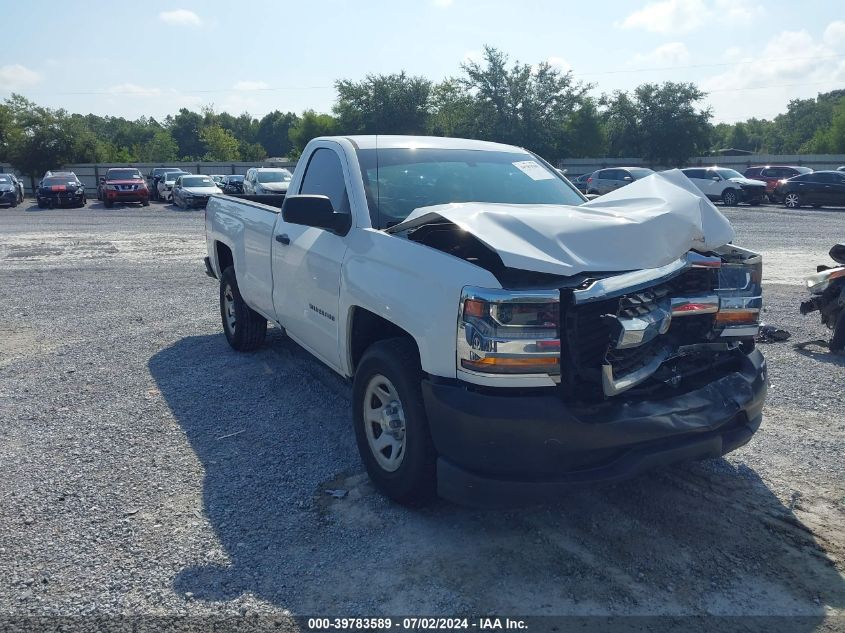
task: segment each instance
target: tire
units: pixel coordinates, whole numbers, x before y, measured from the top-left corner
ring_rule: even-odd
[[[730,207],[737,206],[739,201],[739,197],[737,191],[729,188],[724,191],[721,196],[723,204]]]
[[[19,202],[17,198],[17,197],[9,203],[9,208],[14,208],[18,206]]]
[[[761,204],[762,200],[763,199],[757,198],[749,201],[748,204],[751,206],[758,206]]]
[[[82,199],[76,206],[78,208],[84,208],[86,205],[87,203],[87,199],[84,195]]]
[[[239,291],[234,267],[228,266],[221,275],[219,296],[221,316],[224,332],[230,346],[234,349],[241,352],[254,350],[261,346],[265,338],[267,329],[267,321],[264,317],[253,310],[244,302]]]
[[[786,208],[792,209],[796,209],[800,207],[802,203],[801,197],[799,193],[793,192],[785,194],[783,203]]]
[[[359,453],[370,478],[378,489],[389,498],[401,504],[419,506],[436,497],[436,453],[430,434],[421,391],[422,374],[416,344],[410,338],[395,338],[376,342],[366,350],[356,370],[353,383],[353,424]],[[386,428],[393,428],[401,437],[389,433]],[[391,407],[388,414],[384,412],[385,407]],[[375,414],[375,410],[382,410],[381,415]]]
[[[38,200],[37,203],[39,208],[42,209],[46,208],[46,206],[42,200]]]
[[[141,203],[143,207],[148,207],[150,204],[149,199],[145,199]]]

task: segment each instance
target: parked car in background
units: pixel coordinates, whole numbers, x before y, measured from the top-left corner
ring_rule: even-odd
[[[160,200],[168,201],[172,200],[172,190],[178,177],[182,175],[189,175],[189,172],[179,169],[180,170],[169,171],[159,176],[158,181],[156,195],[157,199]]]
[[[12,208],[23,202],[23,192],[21,184],[13,174],[0,173],[0,204],[7,204]]]
[[[845,166],[839,166],[836,171],[845,172]]]
[[[149,206],[149,190],[147,184],[140,171],[135,168],[110,168],[101,179],[98,197],[103,200],[105,207],[110,208],[117,202],[130,202],[139,203],[145,206]]]
[[[718,167],[709,167],[707,168],[688,168],[680,170],[712,201],[721,201],[726,206],[735,206],[741,202],[745,202],[751,205],[759,205],[766,194],[766,183],[762,181],[749,179],[733,169]]]
[[[580,192],[585,193],[587,192],[588,181],[592,175],[592,173],[588,173],[569,180]]]
[[[787,179],[798,175],[813,172],[811,168],[800,166],[756,166],[746,169],[743,173],[745,178],[762,181],[766,183],[766,194],[771,196],[780,180]]]
[[[36,193],[36,198],[39,208],[50,208],[64,206],[84,207],[87,202],[84,186],[74,173],[70,172],[63,173],[44,177],[39,184]]]
[[[152,169],[147,175],[148,187],[151,195],[151,199],[158,200],[158,183],[162,175],[168,172],[179,172],[184,171],[180,168],[172,167],[157,167]]]
[[[222,194],[223,192],[209,176],[203,175],[181,174],[177,179],[172,190],[173,203],[182,208],[204,208],[206,205],[210,196],[216,194]]]
[[[245,176],[241,175],[230,175],[225,177],[222,188],[224,193],[235,194],[241,194],[245,191],[243,185]]]
[[[845,173],[837,170],[824,170],[796,176],[780,182],[776,188],[774,194],[776,199],[783,202],[784,206],[793,209],[803,206],[810,206],[817,208],[824,206],[845,206]]]
[[[39,181],[36,187],[36,190],[41,187],[41,183],[47,178],[57,176],[76,177],[76,175],[73,171],[67,170],[47,170]]]
[[[618,167],[597,170],[588,177],[587,182],[586,193],[603,195],[654,173],[652,169],[637,167]]]
[[[259,195],[264,194],[285,194],[292,179],[292,175],[290,171],[284,168],[250,168],[247,172],[243,184],[243,193]]]
[[[218,187],[222,189],[224,181],[225,181],[226,175],[210,175],[211,179],[216,183]]]

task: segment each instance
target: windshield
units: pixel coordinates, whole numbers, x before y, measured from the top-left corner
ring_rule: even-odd
[[[0,176],[0,183],[9,184],[11,183],[11,179],[9,177],[5,176]]]
[[[379,228],[386,228],[404,220],[417,208],[441,204],[469,202],[533,204],[580,205],[585,199],[558,174],[536,161],[531,154],[520,152],[498,152],[478,150],[423,149],[398,148],[394,149],[367,149],[357,150],[373,225]]]
[[[244,176],[229,176],[228,178],[228,182],[241,182],[244,180]]]
[[[282,169],[277,171],[261,171],[257,172],[257,180],[262,183],[281,182],[290,182],[292,178],[292,174],[287,170]]]
[[[141,179],[142,177],[139,171],[135,169],[112,169],[107,172],[106,179],[111,180]]]
[[[184,172],[178,171],[180,172],[167,172],[164,176],[164,180],[167,182],[171,181],[175,181],[179,176],[184,174],[188,172]]]
[[[183,177],[181,181],[181,187],[216,187],[216,185],[212,179],[206,176],[194,176],[192,177]]]
[[[627,170],[631,175],[635,179],[640,179],[655,173],[653,170],[646,168],[627,168]]]
[[[814,171],[810,168],[800,166],[793,168],[800,174],[806,174],[811,173]]]
[[[732,169],[721,168],[713,170],[716,173],[723,179],[728,180],[734,178],[743,178],[743,176],[738,172]]]

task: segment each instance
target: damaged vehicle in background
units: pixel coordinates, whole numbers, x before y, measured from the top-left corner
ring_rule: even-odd
[[[845,244],[837,244],[830,249],[829,255],[839,266],[818,265],[816,273],[805,279],[805,285],[813,298],[801,303],[800,311],[803,316],[816,311],[820,313],[822,323],[834,332],[828,344],[830,351],[837,355],[845,355]]]
[[[36,192],[36,198],[39,208],[51,208],[64,206],[85,207],[87,200],[84,184],[71,172],[66,172],[60,175],[45,176],[40,182]]]
[[[286,198],[276,206],[225,196],[211,197],[206,211],[207,273],[218,280],[223,331],[234,350],[247,351],[262,345],[269,319],[322,362],[353,381],[351,418],[360,455],[370,477],[381,492],[401,503],[420,503],[435,494],[472,505],[491,505],[549,497],[576,483],[620,479],[664,464],[724,455],[749,441],[761,422],[767,383],[765,360],[755,345],[761,306],[762,256],[733,244],[734,232],[728,221],[678,170],[650,176],[590,202],[543,159],[518,147],[463,139],[389,136],[321,137],[308,143],[297,166]]]
[[[23,189],[16,177],[12,174],[0,173],[0,203],[9,205],[9,207],[14,207],[23,202],[24,198],[23,193]]]

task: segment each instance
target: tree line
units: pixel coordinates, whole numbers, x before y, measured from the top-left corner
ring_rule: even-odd
[[[691,156],[706,155],[716,149],[730,147],[768,153],[845,153],[845,89],[819,95],[816,99],[791,100],[786,111],[771,120],[753,119],[733,124],[712,124],[712,112],[701,104],[707,95],[692,83],[645,83],[632,90],[592,96],[593,86],[547,63],[532,65],[510,61],[506,53],[486,46],[480,60],[461,63],[458,74],[438,82],[404,73],[369,75],[359,81],[340,79],[335,84],[337,98],[331,113],[274,111],[259,119],[246,113],[235,116],[206,105],[199,113],[184,108],[160,121],[148,116],[132,121],[119,117],[76,114],[39,105],[17,94],[0,103],[0,161],[12,163],[20,172],[34,176],[58,165],[84,162],[259,161],[269,156],[297,157],[309,140],[317,136],[337,134],[425,134],[476,138],[524,146],[553,161],[565,158],[594,157],[638,157],[657,165],[683,165]]]

